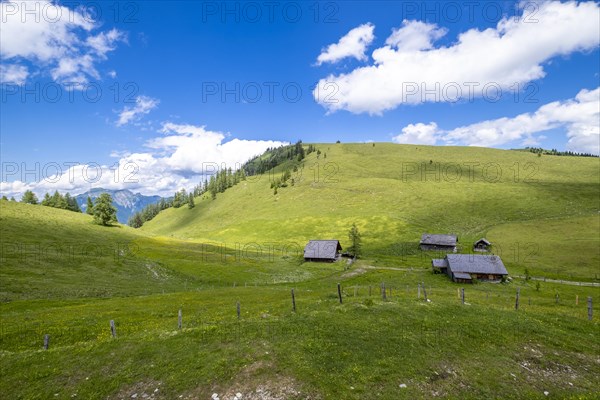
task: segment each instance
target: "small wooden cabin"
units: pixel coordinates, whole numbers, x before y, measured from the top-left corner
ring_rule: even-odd
[[[458,239],[456,235],[440,234],[428,234],[426,233],[422,235],[420,243],[420,248],[423,250],[440,250],[444,251],[455,252],[456,250]]]
[[[473,249],[473,250],[479,252],[487,252],[490,250],[491,244],[492,243],[487,240],[488,239],[482,238],[474,242]]]
[[[304,253],[304,261],[323,262],[333,262],[338,260],[341,256],[340,251],[341,253],[342,248],[338,240],[312,240],[305,246]]]
[[[435,273],[446,273],[454,282],[463,283],[472,283],[474,279],[485,281],[500,281],[509,274],[499,256],[495,255],[461,254],[449,254],[443,259],[432,259],[432,268]]]

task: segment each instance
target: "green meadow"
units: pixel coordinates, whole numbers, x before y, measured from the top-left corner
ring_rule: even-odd
[[[440,147],[366,143],[362,144],[320,144],[321,156],[312,153],[299,166],[298,172],[292,173],[295,185],[279,189],[275,196],[269,184],[291,165],[278,166],[272,173],[249,178],[212,200],[209,195],[197,200],[195,209],[168,209],[142,227],[142,231],[150,234],[209,243],[216,242],[227,246],[276,243],[285,250],[293,245],[302,248],[309,238],[335,238],[347,245],[349,227],[355,222],[362,233],[365,257],[375,261],[388,259],[392,265],[429,266],[431,257],[416,251],[422,233],[453,233],[458,235],[463,252],[470,252],[473,241],[487,236],[495,245],[494,252],[502,256],[512,268],[510,272],[524,274],[524,267],[541,276],[586,281],[599,280],[600,250],[600,160],[596,158],[545,156],[539,157],[533,153],[480,148]]]
[[[213,393],[226,400],[241,392],[245,399],[323,399],[538,398],[597,399],[600,373],[599,287],[589,285],[600,282],[600,159],[541,155],[523,152],[475,148],[365,144],[316,144],[322,155],[312,153],[301,162],[289,162],[264,175],[252,176],[216,197],[198,197],[195,208],[167,209],[139,229],[97,226],[88,215],[0,200],[1,265],[0,270],[0,391],[2,398],[19,399],[210,399]],[[513,279],[503,284],[458,285],[430,271],[431,258],[441,254],[418,250],[419,235],[426,232],[458,234],[461,251],[470,252],[472,242],[483,236],[493,242],[492,252],[501,256]],[[349,246],[348,231],[355,222],[362,235],[363,255],[356,263],[304,263],[301,252],[308,239],[339,239],[343,247]],[[295,166],[294,183],[273,193],[269,182]],[[594,317],[588,321],[587,297],[594,299]],[[49,349],[43,350],[44,334],[50,337]],[[115,322],[116,338],[110,333],[110,320]],[[465,288],[465,305],[457,294]],[[337,284],[341,284],[342,302],[338,299]],[[293,288],[297,310],[291,309]],[[565,280],[575,284],[560,284],[550,280]],[[526,271],[536,279],[522,279]],[[514,307],[519,289],[519,309]]]

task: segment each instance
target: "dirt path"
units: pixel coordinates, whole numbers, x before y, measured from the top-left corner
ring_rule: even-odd
[[[538,281],[554,283],[569,285],[577,286],[600,287],[600,283],[592,282],[585,282],[575,281],[563,280],[551,279],[540,277],[530,277],[531,280]],[[515,274],[514,278],[518,278],[525,279],[525,276],[516,276]]]
[[[596,287],[600,287],[600,283],[594,282],[587,282],[564,280],[552,279],[541,277],[531,277],[530,280],[545,282],[577,286]],[[416,272],[421,271],[426,271],[425,269],[409,268],[387,267],[379,267],[368,265],[360,267],[363,269],[379,269],[383,270],[406,271],[412,271]],[[524,276],[516,275],[511,276],[514,278],[526,279]]]
[[[367,269],[377,269],[386,270],[405,271],[425,271],[425,269],[406,268],[388,267],[379,267],[368,265],[367,266],[363,266],[362,268]]]

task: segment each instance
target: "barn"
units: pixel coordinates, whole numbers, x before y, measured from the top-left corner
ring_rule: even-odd
[[[420,243],[420,248],[423,250],[437,250],[448,251],[452,252],[456,250],[458,239],[456,235],[440,234],[430,234],[426,233],[422,235]]]
[[[474,242],[473,249],[474,251],[483,252],[488,252],[490,247],[491,247],[491,242],[489,242],[486,238],[482,238]]]
[[[508,275],[508,273],[500,257],[496,255],[456,254],[449,254],[443,259],[436,259],[432,260],[432,268],[435,273],[446,273],[454,282],[467,283],[472,283],[474,279],[486,281],[499,281]]]
[[[340,253],[342,248],[338,240],[310,240],[308,244],[305,246],[304,253],[304,257],[305,261],[324,262],[333,262],[341,257]]]

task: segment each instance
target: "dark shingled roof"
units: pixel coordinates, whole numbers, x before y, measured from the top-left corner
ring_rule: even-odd
[[[491,246],[491,242],[489,242],[486,238],[482,238],[478,240],[473,244],[476,245],[480,243],[483,243],[489,246],[490,244]]]
[[[463,254],[448,254],[446,257],[447,262],[450,269],[456,276],[456,272],[471,273],[488,274],[509,275],[500,257],[496,255],[485,255]]]
[[[449,266],[448,265],[445,259],[432,259],[432,263],[433,267],[445,268]]]
[[[343,250],[338,240],[311,240],[306,246],[304,250],[304,258],[321,259],[335,259],[337,252]]]
[[[470,274],[466,273],[459,272],[455,272],[454,274],[454,278],[457,279],[462,279],[471,280],[472,278]]]
[[[457,235],[437,234],[426,234],[428,233],[422,235],[420,244],[432,245],[449,246],[456,246],[457,242]]]

